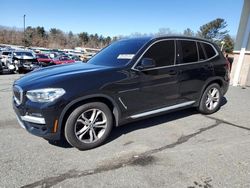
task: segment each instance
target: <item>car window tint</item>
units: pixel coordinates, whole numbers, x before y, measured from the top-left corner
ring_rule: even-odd
[[[173,40],[166,40],[168,41],[164,41],[158,42],[149,48],[149,50],[144,54],[143,58],[150,58],[154,60],[155,60],[156,66],[157,67],[167,66],[172,65],[174,64],[175,56],[175,45]]]
[[[2,55],[9,55],[11,53],[9,52],[3,52]]]
[[[197,62],[198,60],[198,56],[197,51],[196,42],[192,41],[182,40],[178,41],[180,42],[180,47],[182,51],[182,59],[181,63],[186,63]]]
[[[205,54],[200,42],[196,43],[198,44],[199,58],[200,61],[202,61],[206,59]]]
[[[48,56],[44,55],[37,55],[36,54],[37,58],[41,58],[48,59]]]
[[[216,55],[216,53],[212,46],[208,44],[204,43],[203,42],[203,46],[206,52],[207,56],[207,58],[210,58]]]

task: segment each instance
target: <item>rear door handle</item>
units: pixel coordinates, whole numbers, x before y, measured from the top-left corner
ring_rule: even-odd
[[[212,70],[213,68],[214,67],[210,64],[206,65],[203,67],[206,69]]]

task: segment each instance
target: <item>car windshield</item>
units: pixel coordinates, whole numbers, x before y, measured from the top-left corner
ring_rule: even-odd
[[[11,54],[11,52],[2,52],[2,55],[7,55]]]
[[[145,43],[149,41],[149,39],[143,39],[145,38],[141,39],[131,39],[123,40],[116,42],[113,43],[98,53],[91,59],[87,63],[98,65],[107,66],[119,67],[120,66],[126,65],[133,57]]]
[[[29,56],[33,57],[33,54],[30,52],[14,52],[14,55],[17,56]]]

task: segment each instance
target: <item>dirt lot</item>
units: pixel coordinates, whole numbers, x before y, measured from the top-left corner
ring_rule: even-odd
[[[80,151],[66,144],[56,145],[49,144],[46,140],[29,134],[17,124],[11,104],[11,85],[20,75],[0,75],[0,166],[0,187],[101,187],[184,187],[188,188],[201,187],[205,188],[216,187],[250,187],[250,88],[243,89],[231,86],[223,101],[223,106],[218,112],[210,116],[199,115],[193,108],[133,123],[114,129],[110,138],[106,144],[98,148],[87,151]]]

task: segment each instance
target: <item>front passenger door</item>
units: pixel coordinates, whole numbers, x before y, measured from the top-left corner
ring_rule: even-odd
[[[155,67],[143,69],[135,72],[138,74],[138,78],[139,91],[137,91],[138,101],[141,101],[140,105],[136,111],[142,112],[157,109],[164,107],[173,105],[178,103],[179,93],[178,88],[179,90],[178,77],[178,70],[175,66],[176,54],[176,46],[174,40],[163,40],[154,43],[144,54],[136,66],[135,69],[139,68],[141,66],[141,62],[143,58],[149,58],[155,60]]]

